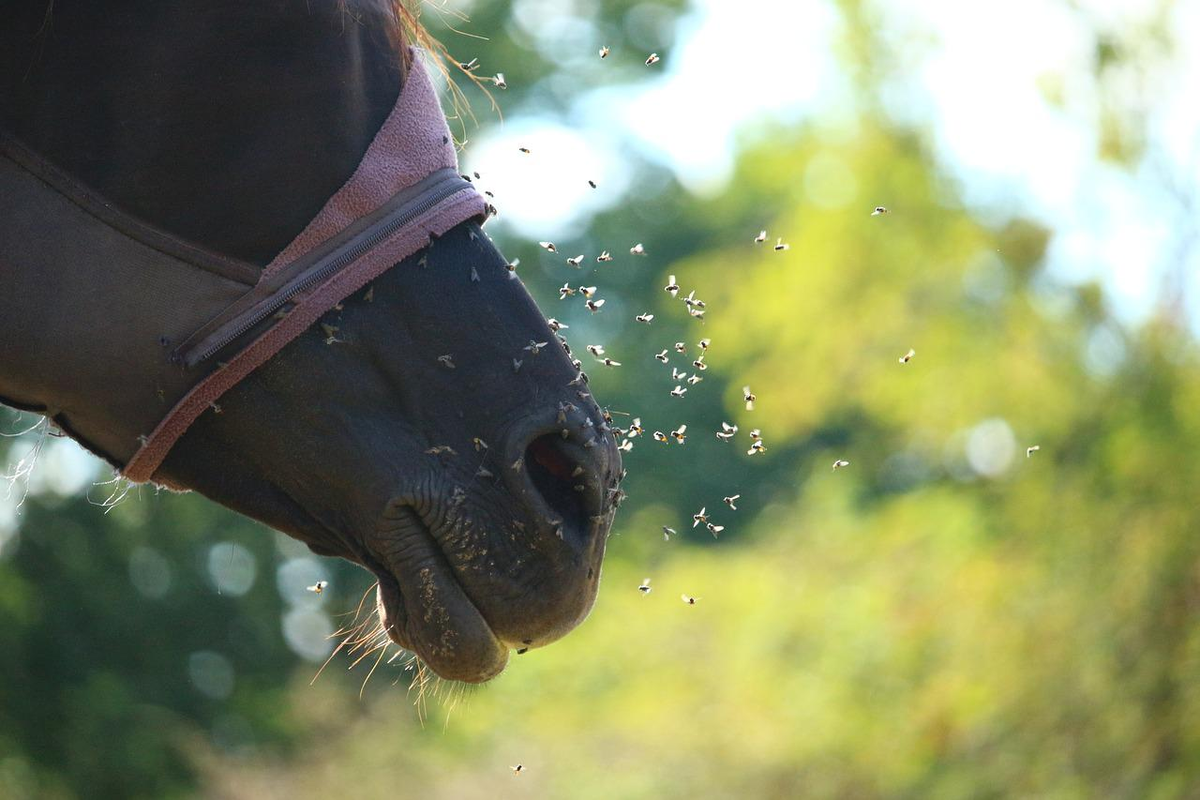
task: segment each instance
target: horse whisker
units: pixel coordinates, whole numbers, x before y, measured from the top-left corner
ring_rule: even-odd
[[[359,698],[362,699],[367,684],[376,669],[386,653],[386,644],[381,646],[381,651],[379,656],[364,680],[360,690]]]
[[[359,663],[376,650],[386,648],[387,643],[380,643],[368,649],[352,663],[347,669],[348,671],[353,669]]]

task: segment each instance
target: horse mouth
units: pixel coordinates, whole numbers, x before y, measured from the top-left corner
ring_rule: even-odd
[[[551,412],[543,418],[527,419],[514,429],[503,459],[507,467],[498,483],[506,489],[503,500],[490,499],[513,515],[511,526],[492,527],[465,510],[479,503],[462,505],[463,494],[438,502],[394,499],[379,519],[364,564],[378,576],[377,607],[385,631],[392,641],[417,655],[443,679],[482,683],[504,671],[511,647],[519,652],[560,639],[584,619],[595,601],[607,533],[612,519],[611,487],[618,478],[619,456],[611,442],[593,428],[582,412]]]
[[[409,506],[391,508],[383,521],[394,531],[388,540],[394,543],[385,557],[386,565],[372,567],[378,578],[377,607],[385,632],[394,643],[413,652],[442,678],[480,684],[503,672],[508,660],[508,647],[498,638],[462,586],[434,537],[418,514]]]

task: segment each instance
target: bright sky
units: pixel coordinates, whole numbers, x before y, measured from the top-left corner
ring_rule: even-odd
[[[1123,319],[1135,321],[1151,311],[1166,265],[1175,263],[1182,221],[1169,216],[1173,209],[1150,174],[1130,175],[1095,161],[1095,100],[1082,78],[1091,63],[1091,40],[1064,3],[1022,0],[999,4],[960,3],[955,0],[918,0],[895,6],[877,4],[890,40],[899,43],[922,37],[913,68],[916,84],[895,91],[894,114],[931,125],[944,166],[961,177],[967,200],[982,214],[1031,213],[1058,231],[1049,256],[1054,273],[1070,280],[1104,279]],[[469,148],[467,163],[484,171],[500,198],[503,226],[528,239],[565,238],[580,233],[590,215],[615,198],[630,180],[623,151],[631,142],[641,153],[671,166],[687,187],[702,194],[721,190],[728,179],[737,139],[768,119],[799,120],[837,105],[841,75],[831,51],[838,19],[824,0],[761,0],[751,6],[720,0],[698,0],[671,47],[662,51],[657,78],[636,87],[582,92],[568,116],[570,124],[547,118],[514,117]],[[1200,56],[1190,43],[1200,40],[1200,0],[1184,0],[1173,7],[1173,26],[1183,47],[1172,70],[1148,101],[1151,131],[1177,179],[1195,192],[1200,170]],[[555,26],[554,14],[567,18],[571,3],[521,0],[547,38],[591,51],[591,42],[570,39],[572,31]],[[1119,25],[1148,16],[1152,0],[1093,0],[1081,4]],[[1043,97],[1047,76],[1062,76],[1067,107],[1058,110]],[[1185,271],[1200,294],[1200,264],[1194,251]],[[534,150],[531,157],[519,153],[520,145]]]

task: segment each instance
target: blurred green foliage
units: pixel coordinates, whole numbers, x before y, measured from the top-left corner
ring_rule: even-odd
[[[0,796],[96,796],[381,797],[1192,797],[1200,792],[1200,508],[1194,498],[1200,475],[1200,350],[1174,319],[1154,319],[1134,331],[1117,324],[1100,287],[1059,285],[1043,268],[1050,230],[1017,215],[980,220],[961,204],[959,189],[936,165],[922,131],[896,126],[871,101],[878,68],[869,15],[846,3],[844,57],[860,81],[853,118],[762,130],[740,155],[730,191],[706,200],[687,195],[661,167],[644,164],[642,192],[595,220],[578,244],[588,253],[644,240],[650,256],[597,268],[595,280],[623,311],[603,318],[604,343],[626,366],[592,370],[595,393],[615,411],[641,416],[648,431],[689,424],[685,447],[639,439],[627,457],[629,498],[613,534],[599,602],[589,621],[559,644],[516,658],[503,676],[482,688],[434,687],[420,700],[400,662],[382,665],[362,688],[372,658],[348,672],[341,657],[310,687],[318,662],[297,661],[280,621],[310,600],[329,613],[354,612],[369,577],[342,564],[322,563],[332,585],[319,600],[291,598],[281,566],[309,563],[290,542],[197,498],[136,492],[109,511],[50,490],[31,493],[0,559]],[[559,104],[565,66],[500,3],[478,3],[471,28],[492,34],[476,53],[507,74],[506,114]],[[668,44],[675,7],[574,3],[583,39],[652,49]],[[501,242],[529,266],[521,272],[547,313],[575,323],[555,298],[561,274],[530,242]],[[681,401],[669,397],[669,369],[650,355],[681,340],[690,351],[671,362],[688,371],[700,337],[712,338],[704,380]],[[703,326],[660,290],[670,273],[709,304]],[[718,540],[689,522],[701,505],[726,529]],[[768,452],[747,457],[750,428],[761,428]],[[1126,48],[1109,43],[1097,70],[1112,70]],[[741,426],[731,444],[713,437],[722,419]],[[634,312],[657,314],[649,330],[632,323]],[[741,402],[746,383],[759,397],[753,412]],[[741,493],[736,513],[720,500]]]

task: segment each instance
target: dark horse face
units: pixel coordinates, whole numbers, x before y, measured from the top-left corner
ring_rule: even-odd
[[[466,223],[379,279],[324,318],[326,327],[310,329],[224,397],[219,414],[204,414],[159,470],[159,479],[190,488],[304,540],[318,553],[344,556],[377,575],[379,613],[392,641],[415,652],[443,678],[483,681],[502,671],[509,650],[543,645],[562,636],[581,621],[593,604],[621,464],[611,435],[573,365],[525,289],[478,227]]]
[[[415,652],[444,678],[484,681],[504,668],[508,650],[544,645],[578,625],[593,603],[620,470],[619,455],[597,406],[531,298],[481,230],[472,223],[457,226],[350,297],[229,391],[195,422],[154,475],[157,481],[205,495],[306,542],[318,553],[344,556],[377,575],[379,612],[391,640]],[[0,29],[0,126],[120,208],[187,242],[260,267],[283,249],[348,179],[395,104],[403,74],[392,5],[384,0],[291,0],[276,4],[136,4],[116,10],[109,3],[16,4]],[[63,407],[44,371],[0,363],[0,395],[20,406],[47,412]],[[116,465],[129,455],[97,439],[131,448],[145,430],[115,413],[91,430],[72,430]]]

